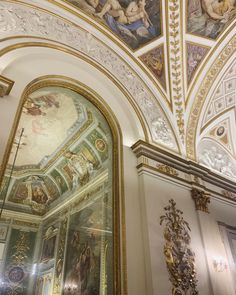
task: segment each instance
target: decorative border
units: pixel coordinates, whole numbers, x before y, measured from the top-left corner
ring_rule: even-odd
[[[168,59],[170,75],[170,80],[171,96],[173,101],[174,109],[175,114],[177,119],[177,124],[182,142],[184,142],[185,127],[184,116],[184,110],[185,104],[184,100],[183,85],[182,77],[183,67],[181,51],[182,45],[182,32],[180,32],[181,26],[181,1],[177,0],[171,0],[167,2],[168,12],[168,17],[167,28],[168,36],[167,34],[168,50]]]
[[[188,122],[186,136],[186,149],[188,158],[195,160],[196,158],[196,149],[195,145],[197,129],[199,118],[206,98],[215,80],[219,74],[222,68],[227,62],[231,56],[235,53],[236,47],[236,36],[234,36],[228,43],[222,51],[208,72],[199,89],[194,102],[191,109]]]
[[[3,97],[10,94],[10,92],[15,82],[12,80],[8,78],[1,75],[0,76],[0,97]]]

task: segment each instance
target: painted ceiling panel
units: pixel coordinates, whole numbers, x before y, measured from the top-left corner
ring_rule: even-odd
[[[24,128],[25,131],[23,139],[16,136],[12,150],[10,161],[7,167],[3,183],[1,197],[7,195],[7,205],[11,207],[11,204],[19,204],[23,211],[41,215],[45,214],[53,205],[61,200],[69,197],[78,189],[88,184],[90,180],[96,177],[103,171],[109,168],[107,159],[111,159],[111,150],[112,146],[111,135],[105,119],[94,106],[81,95],[69,89],[53,86],[37,89],[25,98],[18,129]],[[12,160],[16,153],[16,146],[20,146],[17,156],[17,160],[12,168]],[[9,177],[12,171],[11,181],[9,183]],[[39,123],[35,126],[35,121]]]

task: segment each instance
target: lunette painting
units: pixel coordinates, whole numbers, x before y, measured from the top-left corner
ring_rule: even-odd
[[[64,0],[68,2],[82,10],[84,12],[92,16],[105,25],[123,40],[127,45],[133,49],[137,49],[157,37],[161,35],[160,0]]]
[[[202,36],[211,38],[216,39],[220,33],[224,30],[235,17],[236,15],[236,0],[188,0],[188,32],[196,34]]]

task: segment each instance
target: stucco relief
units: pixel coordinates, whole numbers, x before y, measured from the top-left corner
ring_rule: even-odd
[[[171,149],[178,150],[177,144],[172,130],[168,121],[159,105],[154,97],[146,86],[131,68],[118,55],[108,48],[101,42],[78,27],[60,18],[40,10],[34,8],[14,3],[1,2],[0,7],[0,30],[2,37],[21,35],[26,35],[42,37],[68,45],[85,54],[97,62],[112,74],[126,89],[131,95],[140,108],[149,126],[154,142],[163,144]],[[164,123],[165,128],[161,129],[162,132],[158,133],[154,122],[160,118]]]
[[[229,155],[225,150],[216,143],[214,141],[205,139],[200,142],[197,153],[198,153],[198,159],[199,163],[211,169],[221,173],[226,176],[232,178],[236,179],[236,161],[231,157]]]

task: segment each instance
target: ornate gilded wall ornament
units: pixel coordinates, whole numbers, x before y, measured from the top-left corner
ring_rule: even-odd
[[[198,295],[197,287],[197,283],[195,265],[195,256],[194,252],[190,249],[190,237],[189,233],[190,229],[189,225],[183,218],[183,212],[176,208],[176,203],[173,199],[169,200],[170,205],[169,205],[164,208],[165,214],[160,217],[160,224],[165,223],[164,234],[165,242],[164,249],[164,253],[166,261],[167,268],[169,273],[169,277],[172,284],[172,295]]]
[[[225,190],[222,190],[222,193],[224,196],[225,197],[228,199],[233,200],[231,201],[236,201],[236,196],[233,192]]]
[[[173,176],[178,176],[178,174],[177,170],[170,166],[163,164],[157,164],[157,169],[162,172],[166,173]]]
[[[195,203],[196,210],[199,210],[204,212],[209,213],[208,204],[210,204],[210,198],[209,194],[199,190],[195,188],[193,188],[191,192],[192,197]]]

